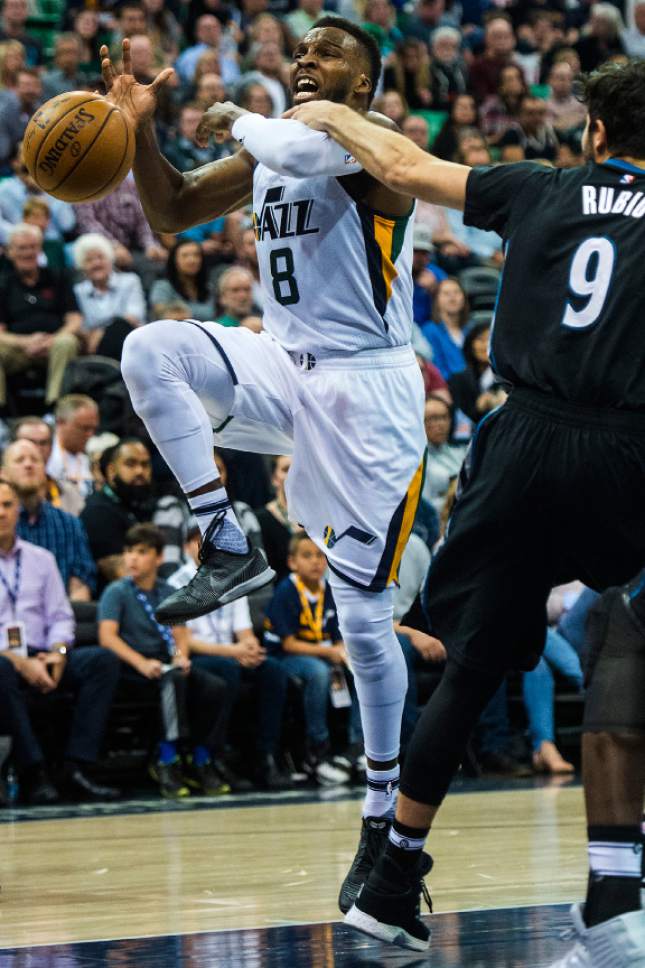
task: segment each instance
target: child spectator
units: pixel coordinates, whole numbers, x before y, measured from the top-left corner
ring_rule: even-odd
[[[127,576],[112,583],[106,588],[99,602],[99,643],[116,654],[122,661],[121,683],[128,691],[138,696],[155,696],[159,697],[162,726],[157,761],[151,766],[151,773],[158,782],[163,798],[176,799],[189,796],[191,786],[208,796],[230,791],[211,762],[220,743],[221,723],[227,702],[225,682],[205,671],[192,668],[188,655],[188,630],[184,627],[171,628],[159,624],[153,615],[156,607],[173,589],[157,575],[163,559],[164,538],[160,529],[150,524],[140,524],[130,528],[125,537],[124,563]],[[191,740],[192,753],[182,765],[179,744]]]
[[[190,655],[193,667],[205,670],[225,680],[228,688],[229,708],[237,701],[243,682],[253,687],[255,705],[257,712],[257,726],[254,732],[256,760],[254,775],[256,781],[263,789],[283,789],[290,785],[289,778],[281,773],[276,764],[276,757],[281,737],[284,706],[287,690],[287,671],[276,657],[268,657],[253,632],[248,597],[243,597],[212,612],[188,623]],[[188,533],[185,546],[187,562],[169,578],[169,584],[178,589],[188,583],[196,573],[200,541],[200,529],[196,524]],[[231,783],[233,790],[243,788],[238,784]],[[225,777],[229,770],[219,768]]]
[[[270,654],[279,656],[289,676],[303,683],[306,727],[312,771],[321,784],[348,782],[352,758],[332,757],[327,718],[328,698],[336,708],[351,706],[348,736],[350,751],[362,742],[359,706],[351,683],[346,650],[341,638],[336,609],[329,584],[325,578],[326,558],[304,531],[291,538],[288,563],[292,573],[279,584],[267,611],[265,623],[265,643]]]

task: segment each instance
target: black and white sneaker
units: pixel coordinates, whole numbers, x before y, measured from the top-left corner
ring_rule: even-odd
[[[432,907],[431,900],[423,879],[432,870],[433,862],[430,856],[423,852],[416,870],[408,873],[398,866],[395,861],[386,854],[382,856],[364,884],[355,902],[345,917],[345,923],[378,940],[415,951],[425,951],[429,948],[430,932],[420,917],[420,896],[424,897],[430,911]]]
[[[155,611],[156,618],[160,623],[169,625],[180,624],[207,614],[266,585],[275,578],[275,572],[268,565],[261,551],[257,549],[241,553],[220,550],[215,545],[215,536],[223,518],[219,516],[213,519],[203,538],[199,554],[199,566],[197,572],[187,585],[179,589],[162,601]]]
[[[338,902],[341,913],[346,914],[354,903],[363,884],[369,875],[386,846],[392,821],[385,817],[368,817],[362,819],[361,834],[357,851],[349,871],[344,880],[340,890]]]

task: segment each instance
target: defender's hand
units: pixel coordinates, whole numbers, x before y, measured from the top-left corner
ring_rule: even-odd
[[[345,105],[322,100],[324,101],[313,101],[291,108],[282,117],[298,120],[315,130],[327,131],[332,122],[339,123],[346,112],[354,113]]]
[[[172,68],[163,69],[151,84],[140,84],[132,74],[130,42],[127,38],[122,41],[123,59],[123,72],[119,73],[110,59],[108,47],[104,44],[100,49],[102,75],[107,91],[107,99],[113,102],[126,116],[135,130],[154,115],[157,105],[157,95],[162,86],[169,81],[174,72]]]
[[[230,138],[231,128],[236,120],[249,112],[230,101],[214,103],[204,114],[197,129],[195,139],[201,147],[207,147],[209,136],[213,135],[216,142],[221,143]]]

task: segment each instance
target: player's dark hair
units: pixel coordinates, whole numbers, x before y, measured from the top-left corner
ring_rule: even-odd
[[[160,528],[153,524],[149,523],[143,523],[132,526],[126,533],[124,541],[124,549],[128,549],[138,545],[153,549],[159,554],[163,551],[165,544],[164,534]]]
[[[371,91],[368,97],[368,104],[371,104],[377,88],[381,73],[382,61],[378,44],[372,35],[347,19],[334,16],[325,16],[315,22],[312,29],[329,27],[341,30],[352,36],[362,48],[369,61],[369,75],[371,83]]]
[[[645,159],[645,60],[631,60],[626,63],[607,63],[595,71],[583,77],[580,82],[580,100],[587,106],[591,124],[601,119],[606,129],[608,150],[614,154]]]
[[[210,296],[207,279],[207,271],[201,247],[197,241],[188,238],[177,241],[169,253],[167,264],[167,277],[173,287],[184,300],[191,301],[189,293],[184,290],[177,265],[177,254],[180,248],[187,245],[195,245],[200,250],[201,264],[195,278],[195,283],[198,295],[198,301],[207,302]]]

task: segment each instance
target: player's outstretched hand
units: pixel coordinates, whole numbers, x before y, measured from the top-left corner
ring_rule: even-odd
[[[149,84],[142,84],[137,81],[132,72],[130,42],[127,38],[122,41],[123,61],[123,72],[119,73],[111,60],[107,46],[103,45],[100,49],[102,75],[107,91],[106,97],[122,111],[135,129],[153,116],[157,106],[157,95],[160,88],[170,80],[174,73],[173,68],[166,68]]]
[[[195,139],[200,147],[206,147],[212,134],[216,142],[221,143],[229,138],[232,126],[237,119],[249,112],[232,102],[228,101],[214,103],[203,115],[197,129]]]
[[[344,112],[351,111],[347,106],[323,100],[321,101],[311,101],[292,108],[285,113],[283,117],[297,120],[316,130],[327,131],[332,120],[338,121]]]

